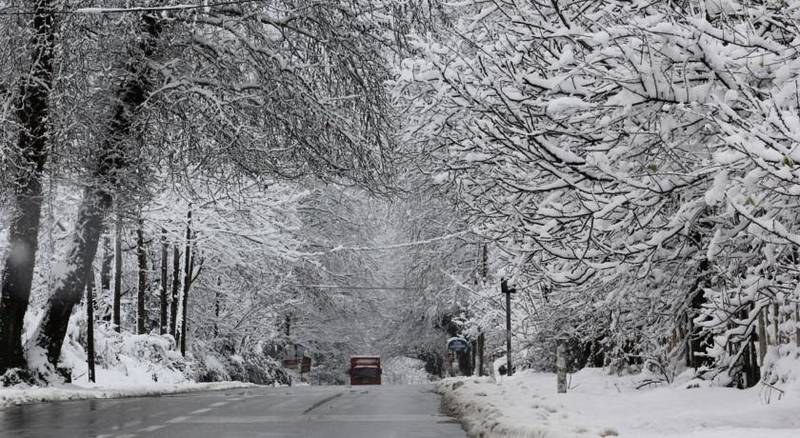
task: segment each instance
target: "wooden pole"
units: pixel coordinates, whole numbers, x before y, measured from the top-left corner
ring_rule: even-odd
[[[780,328],[779,330],[780,318],[779,305],[776,301],[773,305],[773,328],[774,334],[773,345],[780,345]]]
[[[485,359],[484,352],[485,336],[483,332],[481,332],[478,338],[478,358],[479,362],[478,369],[478,376],[482,376],[486,375],[485,370]]]
[[[502,285],[502,289],[506,289],[504,293],[506,298],[506,336],[507,358],[506,367],[508,376],[511,376],[513,373],[512,363],[511,340],[511,294],[505,285],[505,280],[503,280]]]
[[[138,277],[137,310],[137,334],[146,334],[146,328],[147,315],[145,303],[147,284],[147,256],[144,245],[143,220],[139,219],[139,225],[136,231],[137,237],[136,245],[137,249]]]
[[[101,301],[105,302],[105,297],[111,296],[112,267],[114,260],[114,251],[111,244],[110,234],[106,233],[103,239],[103,255],[101,264],[100,283],[100,291]],[[103,313],[101,316],[105,321],[111,321],[112,319],[111,309],[103,305],[102,309]]]
[[[121,332],[121,316],[122,272],[122,221],[118,212],[115,230],[115,259],[114,282],[113,307],[113,323],[114,327],[117,332]]]
[[[172,286],[170,312],[170,333],[176,340],[176,345],[178,340],[177,326],[178,310],[180,299],[179,293],[180,291],[180,251],[178,243],[176,242],[173,248],[173,265]]]
[[[693,322],[691,318],[687,312],[687,322],[688,328],[685,340],[686,340],[686,363],[687,367],[695,367],[695,361],[693,348],[692,343],[692,337],[694,330]]]
[[[186,344],[188,323],[187,319],[188,313],[188,296],[193,268],[193,258],[191,253],[192,237],[192,213],[190,204],[187,216],[186,240],[185,244],[184,279],[183,290],[182,313],[180,347],[181,355],[186,356]]]
[[[764,308],[759,309],[758,324],[758,331],[759,353],[759,366],[763,367],[764,363],[764,358],[766,354],[767,346],[767,337],[764,311]]]
[[[162,245],[161,252],[161,264],[160,299],[160,323],[159,332],[162,336],[167,333],[168,323],[168,284],[168,253],[169,246],[167,238],[167,230],[162,227],[161,232],[162,237],[161,240]]]
[[[557,346],[556,356],[557,378],[557,393],[567,393],[566,370],[566,349],[564,345],[563,341],[559,340]]]
[[[95,368],[95,352],[94,329],[94,279],[93,270],[89,268],[89,277],[87,282],[86,291],[87,326],[87,355],[88,377],[89,381],[93,383],[96,381]]]
[[[800,302],[795,303],[795,317],[796,337],[796,346],[800,348]]]

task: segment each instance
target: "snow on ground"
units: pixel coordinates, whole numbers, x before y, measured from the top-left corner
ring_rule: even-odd
[[[74,400],[148,396],[202,391],[252,387],[257,385],[239,382],[214,382],[210,383],[191,383],[134,385],[130,384],[116,385],[98,385],[88,386],[73,384],[67,384],[49,387],[11,388],[0,388],[0,407],[39,402]]]
[[[490,378],[447,379],[438,385],[438,389],[444,396],[445,408],[461,418],[471,437],[557,438],[566,437],[698,438],[797,438],[800,434],[800,387],[792,387],[778,400],[779,393],[764,386],[757,386],[748,390],[707,386],[688,389],[686,383],[654,388],[635,389],[643,378],[635,376],[610,376],[603,369],[585,369],[571,376],[569,393],[556,394],[556,378],[554,374],[525,371],[511,377],[501,377],[496,383]]]
[[[383,366],[382,383],[387,384],[403,385],[410,384],[423,384],[430,383],[431,377],[425,370],[425,363],[419,359],[397,356],[399,357],[392,357],[384,361]]]

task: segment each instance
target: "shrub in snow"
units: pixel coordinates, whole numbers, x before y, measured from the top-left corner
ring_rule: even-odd
[[[199,382],[211,382],[232,380],[266,385],[281,384],[288,384],[288,376],[277,361],[261,353],[250,352],[225,356],[217,352],[210,350],[208,344],[201,342],[196,342],[192,350],[191,373],[192,377]]]
[[[766,384],[779,387],[792,386],[797,386],[800,382],[800,348],[795,345],[789,344],[770,347],[764,361],[762,369],[762,381]]]
[[[151,383],[174,384],[193,381],[204,382],[218,382],[234,380],[262,384],[288,383],[288,378],[279,363],[263,354],[255,353],[232,354],[229,348],[220,348],[226,353],[215,352],[213,345],[199,340],[194,342],[188,356],[184,358],[176,349],[175,339],[171,335],[144,334],[140,335],[115,331],[110,323],[103,321],[95,321],[95,357],[97,386],[139,386]],[[10,370],[0,377],[0,384],[7,386],[20,386],[62,382],[66,380],[81,384],[88,384],[88,371],[86,350],[85,309],[76,309],[70,320],[61,355],[60,366],[66,373],[66,379],[58,375],[59,370],[52,370],[43,356],[32,349],[28,352],[30,365],[40,364],[33,372],[24,370]]]
[[[241,363],[243,374],[232,373],[232,379],[259,384],[272,384],[277,383],[284,384],[288,384],[288,376],[277,361],[262,354],[254,353],[247,353],[242,356],[243,360]],[[234,368],[238,371],[240,369]]]
[[[383,361],[382,366],[383,371],[382,380],[384,384],[421,384],[428,383],[434,378],[425,371],[425,363],[421,360],[403,356],[396,356]]]
[[[226,370],[222,362],[212,353],[208,353],[202,356],[203,361],[195,361],[195,370],[196,380],[200,382],[209,382],[230,380],[230,376]]]
[[[95,323],[95,343],[96,383],[100,385],[112,383],[123,385],[135,385],[149,383],[182,383],[190,380],[190,368],[186,360],[175,349],[175,341],[171,336],[152,334],[138,335],[126,332],[117,333],[109,323],[101,321]],[[80,330],[86,323],[80,308],[72,317],[62,350],[60,365],[71,371],[71,380],[77,382],[87,382],[88,367],[86,362],[85,339],[85,330]]]
[[[36,379],[34,379],[32,373],[28,370],[17,368],[10,368],[2,375],[0,375],[0,387],[6,387],[17,386],[17,387],[29,385],[36,383]]]

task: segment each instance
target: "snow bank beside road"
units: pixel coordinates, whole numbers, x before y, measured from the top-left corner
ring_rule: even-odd
[[[203,391],[256,387],[256,384],[237,382],[213,382],[208,383],[153,384],[149,385],[110,387],[97,386],[93,387],[84,387],[70,384],[51,387],[36,387],[21,389],[0,388],[0,407],[42,402],[88,399],[98,399],[151,396]]]
[[[447,379],[438,385],[438,390],[443,394],[445,407],[453,414],[461,418],[471,437],[553,438],[572,437],[689,438],[794,438],[800,436],[800,390],[793,388],[778,402],[776,394],[768,394],[763,387],[743,391],[730,388],[708,387],[686,389],[685,385],[636,390],[636,376],[614,377],[598,369],[585,369],[572,376],[570,393],[556,394],[556,378],[554,374],[525,371],[496,383],[487,378]],[[769,405],[764,402],[768,395],[773,399]]]
[[[186,358],[177,352],[174,339],[170,335],[118,333],[112,329],[108,323],[100,321],[96,325],[95,337],[96,357],[96,383],[89,382],[85,349],[85,333],[78,322],[85,312],[76,312],[70,322],[69,330],[62,349],[60,365],[69,370],[71,383],[60,383],[53,381],[51,386],[34,386],[15,377],[13,371],[0,376],[0,407],[38,402],[148,396],[223,389],[242,388],[264,385],[281,384],[286,381],[285,373],[277,362],[263,354],[247,352],[242,355],[223,356],[200,341],[195,341]],[[2,387],[3,382],[11,386]]]

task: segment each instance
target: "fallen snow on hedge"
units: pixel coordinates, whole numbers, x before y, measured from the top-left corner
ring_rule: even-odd
[[[209,383],[184,383],[174,384],[126,385],[117,387],[109,386],[103,386],[85,387],[72,384],[68,384],[50,387],[34,387],[19,389],[0,388],[0,407],[39,402],[44,402],[74,400],[151,396],[201,391],[231,389],[258,386],[250,383],[234,382],[213,382]]]
[[[223,357],[201,342],[196,340],[185,358],[176,349],[175,340],[170,335],[118,333],[107,322],[99,321],[95,324],[96,382],[89,382],[85,349],[85,324],[80,323],[85,316],[85,311],[78,311],[72,316],[61,354],[60,366],[69,371],[70,383],[57,383],[64,380],[53,374],[50,386],[32,386],[15,377],[13,370],[0,377],[0,407],[38,402],[147,396],[259,386],[253,383],[243,383],[242,380],[268,385],[285,383],[285,376],[278,363],[262,354],[248,353]],[[29,364],[33,363],[31,355],[29,351]],[[12,386],[3,387],[2,382]]]
[[[408,357],[398,356],[387,359],[382,365],[383,373],[383,384],[390,384],[403,385],[412,384],[426,384],[431,382],[432,378],[425,370],[425,363],[421,360]]]
[[[559,438],[566,437],[698,438],[795,438],[800,435],[800,387],[789,388],[778,401],[779,392],[762,385],[748,390],[704,386],[687,389],[688,378],[671,386],[636,388],[643,378],[635,376],[615,377],[599,369],[585,369],[571,376],[568,394],[556,394],[556,375],[526,371],[495,382],[488,378],[465,378],[444,380],[437,387],[444,397],[445,408],[452,414],[461,418],[471,437]],[[696,386],[694,380],[688,386]]]

